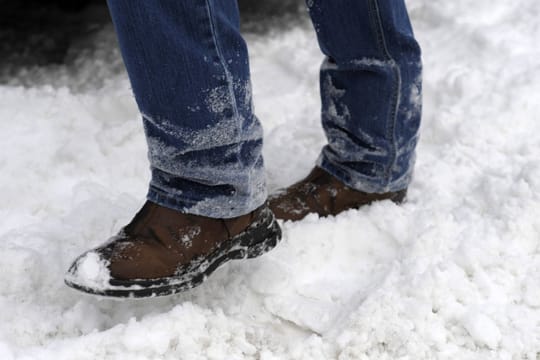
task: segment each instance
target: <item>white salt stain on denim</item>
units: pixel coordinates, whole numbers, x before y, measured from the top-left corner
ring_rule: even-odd
[[[368,155],[382,157],[392,155],[392,163],[386,165],[385,169],[375,167],[375,172],[372,177],[361,174],[355,174],[353,187],[367,192],[383,192],[400,190],[407,186],[406,182],[411,179],[409,175],[412,169],[406,169],[407,174],[400,174],[404,168],[398,161],[399,144],[403,141],[399,137],[399,133],[391,133],[387,140],[392,144],[390,149],[378,148],[372,149],[362,148],[349,138],[338,130],[333,129],[327,132],[329,136],[329,145],[339,154],[339,158],[354,162],[366,161]],[[327,70],[346,70],[379,67],[388,68],[394,73],[394,93],[392,97],[395,101],[386,105],[393,107],[392,117],[387,119],[380,118],[380,121],[386,121],[386,127],[394,130],[398,120],[400,108],[404,105],[407,109],[410,104],[402,102],[402,77],[400,68],[394,59],[382,60],[374,58],[367,58],[357,59],[338,64],[327,58],[323,64],[322,69]],[[335,104],[346,94],[343,90],[336,89],[331,79],[331,75],[327,75],[323,87],[329,95],[328,111],[324,114],[329,120],[344,127],[350,126],[350,110],[343,105],[339,109],[343,114],[337,114],[338,105]],[[365,144],[375,148],[377,143],[373,137],[359,129],[354,129],[353,133],[361,140],[365,140]],[[385,185],[381,184],[380,178],[387,178],[389,183]],[[348,169],[341,168],[345,172],[352,172]],[[397,180],[395,173],[399,177]],[[334,136],[330,135],[333,131]]]
[[[235,188],[232,193],[222,196],[214,196],[210,198],[198,198],[187,189],[180,190],[161,182],[157,179],[152,179],[151,184],[165,195],[170,197],[173,204],[184,203],[183,207],[175,205],[179,210],[201,215],[219,217],[234,217],[244,214],[246,209],[251,209],[262,204],[267,196],[265,184],[265,176],[262,166],[262,160],[260,152],[260,145],[255,146],[252,154],[249,154],[247,159],[243,155],[244,161],[238,161],[241,149],[239,143],[226,144],[221,151],[221,158],[231,160],[227,163],[221,163],[207,157],[190,159],[189,155],[190,149],[181,150],[174,146],[166,144],[160,139],[153,137],[148,137],[148,156],[153,167],[164,173],[168,177],[175,177],[209,186],[227,185]],[[260,127],[255,122],[252,133],[247,132],[243,141],[259,141],[261,137]]]
[[[328,102],[327,108],[325,114],[328,119],[338,124],[346,125],[350,123],[350,119],[351,115],[349,109],[342,99],[346,95],[346,90],[335,87],[331,75],[326,75],[323,83],[324,93]]]
[[[364,58],[348,61],[338,64],[337,62],[331,61],[327,58],[323,63],[321,69],[324,70],[341,70],[339,69],[348,70],[353,68],[357,68],[382,67],[395,67],[396,63],[392,60],[383,60],[375,58]]]
[[[327,131],[327,135],[330,145],[334,151],[338,152],[343,159],[347,159],[351,161],[363,161],[366,155],[385,157],[388,151],[381,147],[377,147],[375,139],[369,134],[357,127],[353,129],[348,129],[351,125],[351,116],[350,111],[343,98],[346,94],[346,90],[337,88],[333,83],[331,74],[327,74],[323,80],[324,93],[326,97],[327,105],[326,111],[323,114],[324,120],[337,125],[337,128],[331,126]],[[363,148],[359,147],[358,142],[350,137],[358,137],[358,140],[373,147],[374,148]],[[351,130],[346,134],[345,129]]]
[[[208,125],[206,128],[198,129],[191,128],[181,125],[181,123],[176,124],[166,119],[161,119],[157,121],[146,113],[143,118],[150,123],[145,126],[152,126],[170,137],[175,138],[178,143],[178,148],[183,152],[195,151],[212,148],[218,146],[229,145],[238,142],[238,119],[233,118],[223,119],[212,126]]]
[[[205,100],[206,107],[210,110],[211,113],[219,114],[223,113],[227,109],[232,110],[234,106],[228,86],[223,86],[208,90],[208,94]]]
[[[154,132],[162,133],[175,139],[179,153],[209,149],[251,140],[262,138],[262,128],[255,117],[245,119],[244,114],[252,114],[253,106],[251,98],[251,83],[247,81],[236,81],[230,86],[226,85],[206,90],[204,97],[204,104],[195,104],[187,108],[188,112],[183,114],[179,111],[177,119],[168,119],[158,115],[154,115],[142,112],[146,127],[151,127]],[[185,125],[184,117],[199,113],[202,108],[207,109],[213,121],[205,127],[200,128],[195,125],[191,127]],[[234,94],[229,91],[232,87]]]
[[[395,67],[396,65],[395,61],[391,60],[382,60],[374,58],[361,58],[363,59],[358,59],[351,61],[351,64],[357,67],[364,67],[362,66],[371,67],[375,66],[378,67]]]
[[[231,85],[225,85],[209,89],[204,92],[206,93],[204,103],[209,111],[214,114],[223,114],[223,111],[230,110],[234,116],[234,109],[237,109],[241,113],[251,110],[252,102],[252,90],[250,81],[234,80]]]
[[[172,122],[167,119],[160,117],[152,116],[146,113],[142,112],[141,113],[141,114],[144,120],[148,122],[154,127],[162,132],[167,135],[176,135],[177,131],[177,127]]]
[[[419,75],[413,82],[410,86],[409,101],[409,108],[407,111],[406,120],[412,120],[410,119],[418,120],[422,114],[420,114],[422,107],[422,92],[421,94],[422,75]]]
[[[189,163],[177,163],[178,158],[182,156],[189,156],[189,152],[195,152],[207,150],[220,149],[224,152],[223,157],[228,158],[237,154],[240,150],[240,145],[244,142],[261,141],[262,137],[262,129],[258,123],[253,122],[251,127],[241,134],[241,137],[231,136],[227,132],[232,127],[226,122],[222,122],[213,127],[198,131],[194,138],[200,140],[197,142],[194,141],[187,146],[183,146],[164,142],[162,138],[151,136],[147,136],[148,148],[148,155],[151,163],[157,167],[167,169],[183,168],[185,166],[189,166]],[[240,168],[244,165],[238,162],[234,162],[225,167],[236,167]],[[181,140],[186,135],[182,135]],[[197,164],[192,165],[197,166]]]

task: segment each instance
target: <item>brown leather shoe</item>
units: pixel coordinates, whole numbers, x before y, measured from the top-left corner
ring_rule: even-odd
[[[401,203],[405,198],[407,189],[395,192],[379,193],[367,193],[355,190],[347,186],[336,178],[319,167],[315,167],[307,177],[285,189],[281,190],[269,197],[269,206],[272,210],[278,219],[297,221],[303,218],[310,213],[316,213],[320,216],[336,215],[345,210],[356,208],[369,204],[375,201],[388,199],[397,203]]]
[[[281,238],[281,231],[272,213],[266,205],[246,215],[230,219],[216,219],[179,212],[147,201],[131,222],[105,244],[80,256],[69,269],[65,280],[67,285],[88,293],[107,296],[124,297],[143,297],[167,295],[193,288],[198,285],[218,267],[229,260],[251,258],[259,256],[275,247]]]

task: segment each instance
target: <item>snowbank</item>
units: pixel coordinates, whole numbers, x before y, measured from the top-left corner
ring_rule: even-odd
[[[2,170],[0,204],[0,359],[342,359],[536,359],[540,353],[540,90],[540,2],[533,0],[455,1],[410,0],[409,7],[424,54],[424,119],[415,180],[403,207],[386,202],[321,220],[312,215],[300,223],[284,223],[284,241],[276,250],[259,259],[228,264],[197,289],[169,298],[119,302],[85,296],[62,285],[63,274],[75,256],[117,232],[142,204],[148,178],[146,150],[140,121],[110,27],[105,28],[70,66],[20,70],[10,85],[0,86],[0,166]],[[252,59],[255,105],[266,131],[265,153],[270,190],[300,179],[311,167],[324,140],[318,117],[317,71],[321,58],[309,24],[263,36],[248,33]]]

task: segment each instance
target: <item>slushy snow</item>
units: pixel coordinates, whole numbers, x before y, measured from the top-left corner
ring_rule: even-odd
[[[143,203],[149,176],[142,125],[121,60],[111,25],[104,28],[88,41],[73,45],[78,55],[66,65],[37,68],[15,68],[0,88],[0,166],[2,171],[0,201],[0,359],[341,359],[460,359],[539,359],[540,350],[540,1],[469,1],[411,0],[407,3],[424,56],[424,114],[414,181],[409,190],[408,202],[400,206],[386,201],[324,219],[311,215],[299,223],[283,223],[284,239],[275,250],[258,259],[226,264],[197,289],[166,298],[118,301],[97,298],[74,291],[63,284],[64,273],[77,255],[102,243],[127,223]],[[306,22],[274,30],[267,34],[246,33],[250,48],[255,106],[265,130],[265,159],[270,192],[306,176],[325,141],[319,122],[318,69],[322,61],[311,26]],[[89,273],[99,273],[99,267],[88,266]]]

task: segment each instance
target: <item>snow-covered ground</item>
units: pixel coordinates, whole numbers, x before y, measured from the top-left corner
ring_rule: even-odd
[[[424,117],[415,178],[409,192],[409,202],[400,207],[387,202],[322,220],[313,215],[301,222],[283,224],[284,240],[276,250],[258,259],[225,265],[201,287],[180,295],[150,300],[113,301],[86,296],[63,285],[63,274],[74,257],[87,248],[99,244],[128,221],[143,202],[149,175],[142,127],[110,25],[87,42],[75,44],[78,54],[68,65],[19,69],[9,85],[0,86],[0,359],[454,359],[538,359],[540,352],[540,1],[536,0],[409,0],[408,5],[424,55]],[[325,138],[319,126],[317,72],[321,58],[310,26],[306,23],[287,29],[275,30],[268,34],[246,34],[251,47],[255,104],[266,133],[265,153],[270,191],[300,178],[310,169]]]

